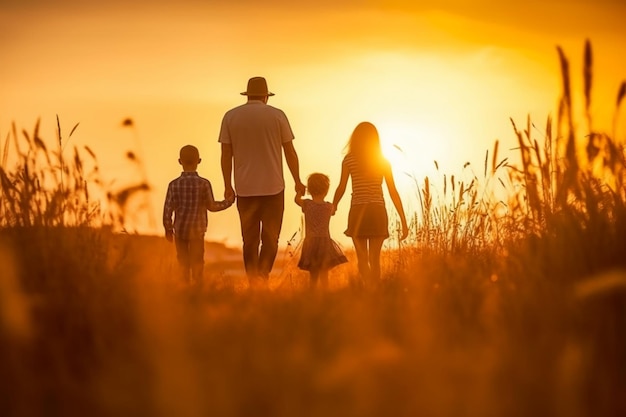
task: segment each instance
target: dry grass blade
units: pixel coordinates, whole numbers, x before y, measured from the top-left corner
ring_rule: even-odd
[[[486,152],[484,162],[484,167],[483,178],[486,178],[487,176],[488,158],[488,150],[486,150]]]
[[[593,129],[592,128],[591,115],[590,111],[591,103],[592,75],[592,51],[591,44],[589,40],[585,42],[583,75],[584,83],[585,110],[585,114],[587,121],[589,130]]]
[[[63,190],[64,186],[64,181],[63,177],[64,169],[63,150],[64,148],[62,142],[62,137],[59,117],[57,113],[56,117],[57,125],[57,136],[59,153],[60,175],[60,180],[61,190]]]
[[[465,184],[466,183],[462,182],[460,183],[460,187],[458,195],[458,203],[459,205],[462,204],[463,198],[466,190],[465,188]]]
[[[3,149],[2,158],[0,163],[0,167],[5,167],[7,162],[9,150],[9,146],[10,140],[9,141],[10,134],[7,134]]]
[[[563,85],[563,95],[561,101],[562,108],[559,113],[560,118],[559,123],[559,133],[561,133],[561,128],[564,124],[567,129],[565,151],[565,159],[566,167],[560,179],[558,190],[557,199],[561,206],[566,206],[568,194],[571,191],[577,192],[576,182],[579,168],[576,149],[576,142],[574,123],[572,112],[571,79],[570,78],[569,63],[561,48],[557,47],[561,66]]]
[[[75,146],[74,151],[74,163],[75,167],[79,174],[82,174],[82,170],[83,166],[82,159],[79,153],[77,148]]]
[[[623,81],[621,84],[617,97],[616,106],[618,110],[620,106],[622,101],[626,95],[626,81]]]
[[[571,133],[573,130],[572,108],[571,85],[571,80],[569,67],[569,63],[560,45],[557,49],[559,56],[561,71],[563,91],[559,111],[559,124],[566,123],[569,130]]]
[[[57,129],[57,137],[59,148],[60,149],[62,149],[62,138],[61,131],[60,122],[58,114],[56,115]]]
[[[563,137],[562,133],[563,129],[563,127],[561,121],[565,119],[565,117],[566,107],[564,102],[561,98],[558,105],[557,124],[557,141],[559,140],[558,139]]]
[[[494,152],[492,158],[492,174],[496,174],[495,173],[497,169],[502,163],[502,161],[500,164],[496,165],[497,158],[499,149],[499,140],[496,140],[494,146]]]
[[[497,164],[495,165],[494,170],[494,175],[496,171],[507,164],[508,160],[508,157],[506,157]]]
[[[91,148],[87,146],[84,146],[84,148],[89,154],[93,159],[96,159],[96,155],[95,154]]]
[[[76,124],[71,130],[68,136],[69,137],[73,136],[72,135],[79,125],[79,123],[76,123]]]
[[[543,164],[541,152],[537,140],[534,140],[533,143],[533,150],[534,150],[537,161],[537,165],[540,166],[544,165]]]
[[[563,98],[567,100],[567,104],[571,104],[570,99],[571,97],[570,86],[569,63],[561,47],[557,45],[557,48],[561,70],[563,93]]]
[[[545,133],[546,133],[545,141],[545,145],[546,155],[547,155],[551,156],[552,154],[553,149],[552,142],[552,117],[548,116],[546,123]],[[551,158],[547,159],[551,161]]]
[[[12,123],[13,140],[15,144],[15,150],[16,154],[20,155],[21,153],[20,151],[18,138],[17,129],[15,122]]]
[[[510,118],[511,123],[515,134],[518,140],[519,145],[519,149],[521,153],[522,161],[523,167],[522,165],[522,169],[525,173],[527,171],[530,164],[530,160],[527,148],[524,143],[522,132],[518,129],[516,124],[514,120]]]
[[[553,157],[552,135],[551,130],[552,120],[550,116],[548,116],[546,124],[544,150],[544,157],[545,159],[544,164],[540,165],[540,166],[544,189],[544,195],[547,201],[553,201],[552,177]]]
[[[39,138],[39,134],[40,124],[41,119],[38,119],[35,126],[33,134],[33,139]]]
[[[42,150],[43,152],[47,152],[47,148],[45,144],[42,139],[38,137],[34,137],[34,145],[38,148]]]
[[[429,178],[425,176],[424,183],[424,187],[422,190],[421,196],[423,196],[422,206],[423,218],[427,228],[430,221],[432,198],[430,191],[430,187]]]

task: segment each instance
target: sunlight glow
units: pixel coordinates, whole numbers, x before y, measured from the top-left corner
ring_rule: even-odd
[[[434,155],[439,155],[443,152],[442,145],[446,143],[436,130],[432,130],[427,127],[409,123],[408,121],[384,121],[377,124],[381,138],[381,144],[385,157],[390,161],[393,170],[395,183],[407,211],[411,212],[417,209],[418,188],[423,182],[425,177],[435,175],[436,169],[433,161]]]

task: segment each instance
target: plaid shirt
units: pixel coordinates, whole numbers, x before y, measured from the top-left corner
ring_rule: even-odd
[[[207,210],[214,212],[224,210],[231,205],[226,201],[215,201],[210,182],[206,179],[199,176],[197,172],[182,172],[181,176],[175,179],[169,183],[163,211],[163,223],[166,233],[173,231],[177,237],[184,239],[203,237],[207,229]],[[174,221],[172,224],[172,215],[174,215]]]

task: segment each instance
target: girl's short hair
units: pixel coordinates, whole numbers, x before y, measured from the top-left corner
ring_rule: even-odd
[[[307,188],[310,195],[318,195],[325,194],[328,192],[330,184],[330,180],[328,176],[324,174],[320,173],[314,173],[308,176],[307,183]]]

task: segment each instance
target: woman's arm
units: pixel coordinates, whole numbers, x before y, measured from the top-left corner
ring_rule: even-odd
[[[334,194],[333,203],[333,215],[337,209],[338,204],[342,198],[346,190],[347,183],[349,176],[349,171],[344,159],[342,163],[342,167],[341,172],[340,181],[338,185]]]
[[[400,217],[402,227],[402,231],[401,240],[405,240],[408,235],[408,227],[406,218],[401,199],[397,190],[392,172],[391,165],[387,162],[384,169],[384,176],[391,199]]]

